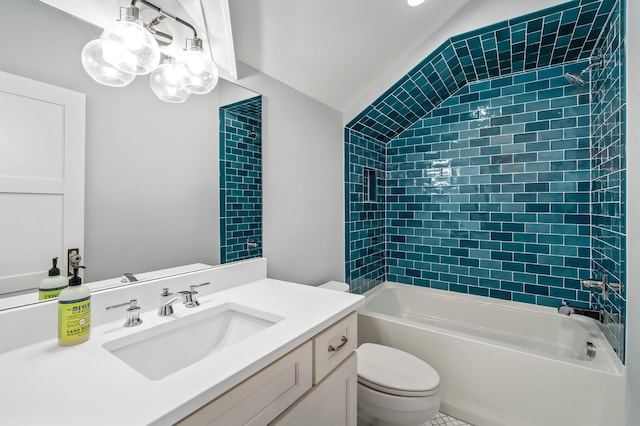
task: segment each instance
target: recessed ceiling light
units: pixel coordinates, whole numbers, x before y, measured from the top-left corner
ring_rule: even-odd
[[[426,0],[407,0],[408,5],[413,7],[418,6],[424,2]]]

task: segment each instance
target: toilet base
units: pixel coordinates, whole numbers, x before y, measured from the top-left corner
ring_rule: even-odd
[[[436,416],[439,410],[441,398],[439,391],[428,397],[401,397],[382,393],[358,383],[358,406],[357,410],[358,422],[358,426],[425,426],[432,419]]]

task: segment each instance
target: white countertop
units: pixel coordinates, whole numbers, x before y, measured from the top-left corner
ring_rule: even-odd
[[[122,312],[122,319],[93,328],[88,342],[73,347],[59,347],[55,338],[0,354],[0,423],[10,425],[121,425],[173,424],[262,369],[339,319],[356,309],[365,299],[361,296],[270,279],[263,279],[200,297],[200,308],[187,309],[180,304],[174,304],[176,317],[192,315],[211,307],[232,302],[284,317],[282,321],[264,330],[160,380],[154,381],[148,379],[103,348],[104,343],[176,319],[157,316],[157,306],[142,313],[143,324],[137,327],[123,328],[126,313]]]

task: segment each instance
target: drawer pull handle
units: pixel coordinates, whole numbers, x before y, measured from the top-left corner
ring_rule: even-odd
[[[342,336],[341,339],[341,343],[335,347],[333,345],[329,345],[328,350],[328,352],[334,352],[339,350],[348,343],[348,339],[346,336]]]

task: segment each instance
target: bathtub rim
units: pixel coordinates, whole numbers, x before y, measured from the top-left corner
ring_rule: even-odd
[[[577,321],[590,332],[597,333],[597,344],[598,355],[604,352],[605,357],[601,356],[596,363],[590,360],[574,359],[544,352],[536,349],[524,348],[518,345],[448,329],[436,325],[426,324],[374,311],[368,309],[370,301],[380,293],[386,290],[399,290],[405,292],[416,292],[429,294],[436,297],[461,300],[468,302],[494,306],[513,311],[525,311],[537,314],[552,316],[560,315],[555,308],[530,304],[522,302],[510,301],[432,288],[386,281],[363,293],[365,300],[357,310],[359,315],[364,315],[409,326],[428,329],[433,332],[441,334],[452,335],[462,339],[474,341],[482,344],[536,357],[548,359],[555,361],[617,377],[625,377],[626,369],[607,340],[602,330],[594,319],[581,316],[569,316],[573,321]]]

